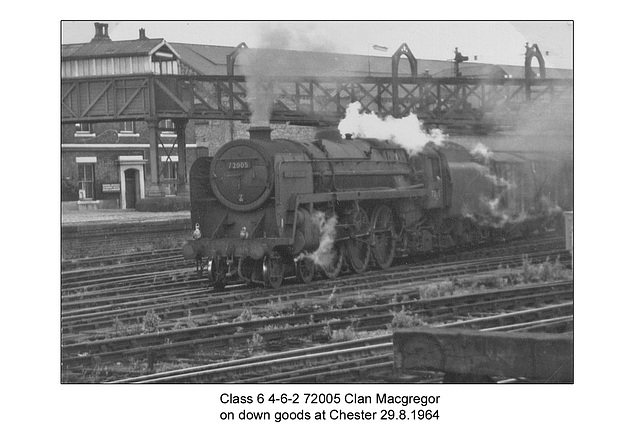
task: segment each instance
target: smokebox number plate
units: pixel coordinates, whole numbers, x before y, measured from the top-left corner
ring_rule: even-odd
[[[230,161],[232,162],[228,162],[228,169],[233,170],[237,170],[248,169],[252,166],[251,165],[249,161]]]

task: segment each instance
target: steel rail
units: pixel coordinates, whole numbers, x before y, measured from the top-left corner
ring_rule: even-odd
[[[63,365],[84,364],[99,356],[101,360],[111,360],[129,356],[153,353],[157,356],[163,355],[169,352],[177,353],[181,350],[189,350],[199,346],[240,342],[251,339],[254,333],[258,332],[266,340],[275,340],[297,334],[312,334],[328,327],[334,329],[345,328],[353,324],[353,319],[343,317],[349,316],[353,317],[356,310],[362,313],[371,312],[372,308],[357,308],[350,312],[341,309],[343,318],[336,319],[334,313],[317,313],[229,324],[225,324],[176,330],[153,334],[140,335],[73,344],[63,344]],[[357,319],[360,329],[380,328],[393,319],[393,314],[388,312]],[[436,308],[443,305],[443,301],[467,301],[474,294],[466,294],[461,296],[446,297],[432,301],[426,300],[422,304],[430,304]],[[291,327],[259,329],[270,325],[290,325],[294,317],[298,322],[307,319],[313,323]],[[482,300],[479,305],[497,306],[485,298],[490,294],[486,292],[478,295]],[[409,302],[394,303],[396,307],[409,305]],[[507,299],[508,304],[513,306],[513,300]],[[439,320],[448,318],[444,314]],[[542,298],[547,299],[549,295],[542,295]],[[525,296],[528,302],[532,296]],[[236,333],[240,328],[242,333]],[[450,311],[445,305],[445,310]]]
[[[376,345],[360,345],[361,340],[349,341],[350,346],[345,350],[345,342],[340,343],[341,350],[326,349],[329,347],[315,348],[304,354],[284,357],[278,355],[248,363],[240,363],[236,366],[229,364],[215,368],[204,366],[116,381],[112,383],[149,383],[196,382],[202,379],[207,382],[219,382],[223,380],[234,383],[269,383],[280,382],[293,383],[325,381],[338,375],[349,374],[355,371],[360,373],[370,370],[376,370],[393,367],[393,349],[392,334],[377,336]],[[561,320],[565,322],[573,319],[573,315],[536,321],[529,323],[519,323],[502,326],[501,331],[520,331],[523,325],[541,325],[545,323],[553,325]],[[509,319],[532,313],[528,310],[499,315],[503,319]],[[291,366],[296,363],[301,369],[273,371],[275,367]],[[256,373],[261,371],[267,374],[238,379],[244,374]],[[336,360],[309,367],[315,362],[324,362],[332,358]],[[478,329],[481,331],[496,331],[495,327]],[[365,357],[360,357],[364,353],[371,353]],[[349,357],[353,355],[357,356],[353,360]],[[545,311],[546,308],[541,308],[537,311]],[[446,328],[448,324],[439,327]],[[330,382],[337,382],[334,378]]]
[[[382,276],[386,282],[391,281],[394,273],[403,275],[408,274],[412,271],[422,272],[428,265],[410,265],[408,266],[399,266],[389,270],[377,271],[373,274],[363,276],[338,279],[337,283],[330,281],[307,285],[300,285],[296,287],[297,291],[309,289],[320,289],[319,295],[324,294],[331,285],[337,286],[339,284],[341,289],[346,290],[350,289],[348,283],[356,283],[362,285],[367,282],[375,282],[379,281],[378,277]],[[89,295],[82,294],[83,296],[73,300],[79,302],[74,304],[68,303],[69,299],[63,296],[63,312],[72,308],[96,305],[115,304],[136,297],[110,298],[106,298],[102,299],[98,298],[94,301],[88,298]],[[449,269],[456,268],[460,265],[471,267],[478,264],[485,264],[489,259],[477,259],[473,261],[463,261],[434,265],[432,267],[434,271],[437,268]],[[259,295],[264,294],[265,290],[254,289],[246,294],[252,300],[251,302],[242,297],[242,302],[251,304],[252,301],[260,299]],[[266,290],[267,294],[272,295],[278,292],[283,294],[287,293],[287,298],[291,298],[290,288],[284,288],[279,291]],[[535,256],[541,256],[568,255],[563,251],[543,253]],[[502,262],[515,259],[515,255],[507,257],[493,258],[497,262]],[[188,283],[187,287],[197,286],[200,282],[182,281],[182,283]],[[224,294],[212,294],[213,299]],[[406,283],[407,280],[401,277],[400,282]],[[148,295],[148,294],[141,296],[143,301]],[[172,281],[170,286],[175,286],[175,281]],[[311,296],[308,292],[306,296]]]
[[[101,264],[105,263],[109,264],[111,262],[125,263],[129,262],[129,259],[143,259],[148,257],[152,258],[158,256],[173,255],[181,253],[181,249],[160,249],[143,252],[126,253],[115,255],[110,255],[72,259],[66,259],[62,260],[62,268],[63,272],[72,271],[76,268],[86,264],[90,265],[95,264]]]
[[[118,319],[123,323],[131,320],[136,321],[149,310],[153,309],[157,312],[162,311],[164,318],[162,326],[167,327],[181,317],[205,315],[210,317],[211,312],[217,314],[220,323],[225,319],[220,319],[225,307],[232,307],[243,308],[247,305],[266,304],[275,297],[270,295],[266,297],[257,297],[251,300],[242,299],[234,304],[226,303],[218,304],[209,297],[205,296],[189,301],[168,302],[160,304],[151,304],[130,310],[121,308],[115,308],[106,312],[100,312],[96,316],[95,312],[84,312],[75,317],[67,318],[63,312],[63,332],[87,330],[87,326],[107,328],[112,325],[114,317],[128,314],[127,318]],[[447,264],[434,267],[424,266],[417,270],[413,270],[411,276],[395,277],[393,272],[384,281],[378,278],[374,292],[392,292],[396,289],[405,292],[407,284],[416,285],[415,280],[424,280],[436,278],[443,273],[438,269],[444,268],[447,274],[451,274],[451,265]],[[331,286],[314,292],[304,291],[287,295],[287,304],[296,300],[328,295],[335,291]],[[476,268],[474,272],[491,270],[497,263],[505,264],[506,258],[500,258],[496,260],[473,261],[475,266],[482,265],[482,268]],[[344,298],[347,291],[358,291],[367,290],[372,291],[367,284],[357,283],[353,289],[343,285],[338,295]],[[229,313],[228,318],[236,318],[238,313]],[[454,268],[458,268],[460,264],[454,264]],[[521,261],[515,257],[510,260]],[[539,257],[545,257],[544,253]]]

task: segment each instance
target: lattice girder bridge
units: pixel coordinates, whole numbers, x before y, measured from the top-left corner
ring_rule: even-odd
[[[259,89],[259,98],[266,100],[271,106],[271,121],[307,124],[335,124],[343,118],[346,108],[351,102],[359,101],[365,110],[375,112],[381,116],[393,116],[397,118],[413,113],[429,124],[455,127],[480,126],[491,128],[508,127],[521,110],[533,103],[550,104],[560,99],[572,99],[573,79],[510,79],[357,77],[289,78],[273,77],[263,80],[251,89]],[[62,123],[129,121],[168,118],[234,120],[249,120],[252,110],[250,103],[256,96],[249,95],[247,78],[243,76],[169,76],[148,75],[62,79]]]

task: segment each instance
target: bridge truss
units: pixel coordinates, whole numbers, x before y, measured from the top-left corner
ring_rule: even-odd
[[[573,79],[499,79],[399,77],[347,77],[297,78],[271,77],[254,84],[245,76],[173,76],[143,75],[63,79],[61,93],[62,123],[128,121],[158,119],[192,119],[249,120],[252,112],[252,103],[259,99],[271,105],[271,121],[313,125],[334,124],[344,117],[345,110],[351,102],[358,101],[365,110],[374,112],[381,116],[393,116],[397,118],[413,113],[428,124],[455,127],[473,126],[488,128],[509,127],[520,111],[534,103],[545,105],[561,100],[572,101]],[[258,90],[252,96],[248,89]]]

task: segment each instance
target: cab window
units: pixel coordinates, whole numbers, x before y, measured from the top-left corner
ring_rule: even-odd
[[[434,158],[430,158],[431,168],[431,174],[434,181],[440,181],[442,178],[440,163],[438,159]]]
[[[423,157],[419,155],[417,156],[413,156],[411,159],[412,166],[415,172],[414,175],[416,182],[420,183],[424,183],[424,171],[425,173],[423,162]]]

